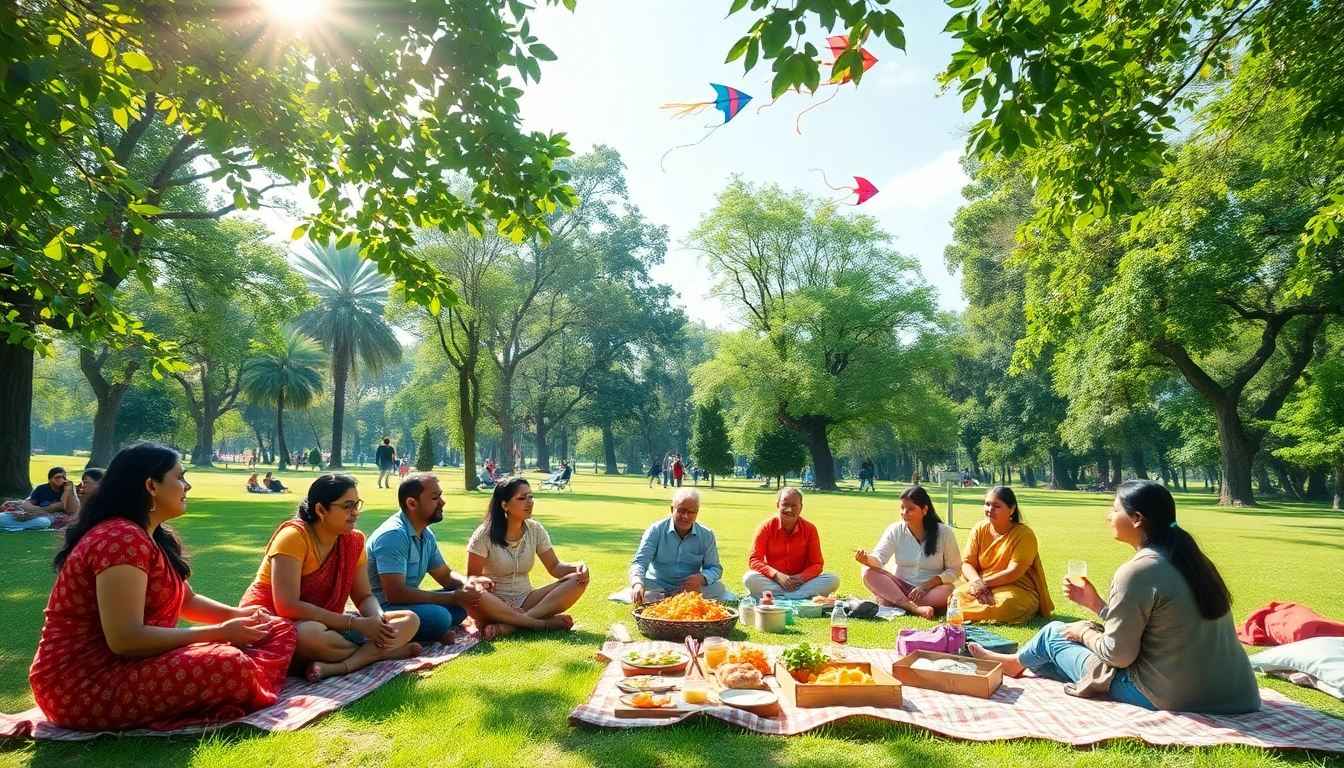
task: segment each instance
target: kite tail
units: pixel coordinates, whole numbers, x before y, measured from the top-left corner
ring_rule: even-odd
[[[801,136],[801,120],[804,114],[833,100],[840,92],[838,85],[834,92],[825,99],[808,107],[798,114],[795,123],[796,132]]]
[[[666,151],[660,159],[660,168],[665,174],[664,160],[672,152],[678,149],[694,147],[702,143],[710,137],[717,130],[728,123],[725,122],[711,127],[709,131],[702,138],[696,142],[682,145],[675,146]]]
[[[823,169],[817,168],[812,168],[808,171],[816,171],[822,174],[825,185],[836,191],[849,191],[851,194],[855,192],[855,188],[851,187],[838,187],[830,184]]]
[[[716,106],[716,102],[709,102],[683,103],[672,103],[660,105],[660,109],[673,109],[680,110],[672,116],[676,118],[688,116],[700,113],[706,108]]]
[[[779,101],[783,94],[779,97],[775,97],[772,101],[767,104],[763,104],[756,109],[756,114],[760,115],[761,111],[767,108],[772,107]]]

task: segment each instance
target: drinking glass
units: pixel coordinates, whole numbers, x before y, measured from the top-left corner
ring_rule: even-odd
[[[1069,560],[1067,563],[1067,578],[1070,583],[1078,587],[1082,587],[1086,581],[1087,573],[1087,565],[1086,561],[1080,560]]]
[[[703,649],[706,667],[711,670],[715,669],[722,664],[726,660],[729,650],[729,641],[721,637],[708,637],[703,644]]]

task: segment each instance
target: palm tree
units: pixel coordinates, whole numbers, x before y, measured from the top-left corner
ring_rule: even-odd
[[[357,247],[337,248],[333,245],[319,246],[309,243],[306,250],[295,254],[293,267],[308,280],[310,290],[319,298],[319,306],[300,315],[293,320],[294,327],[316,338],[330,354],[334,397],[334,409],[330,469],[340,469],[347,378],[358,376],[357,358],[369,373],[376,374],[385,366],[401,362],[402,347],[383,315],[392,280],[378,273],[375,263],[360,259]]]
[[[320,345],[310,337],[291,329],[284,329],[283,343],[279,349],[263,353],[251,361],[243,374],[242,393],[249,401],[262,405],[274,405],[277,409],[277,435],[279,468],[284,469],[290,458],[283,429],[283,415],[286,405],[299,410],[307,408],[321,395],[323,388],[323,370],[327,361]]]

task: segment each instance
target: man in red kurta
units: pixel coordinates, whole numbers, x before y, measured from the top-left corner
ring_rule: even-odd
[[[777,513],[757,526],[749,556],[749,569],[742,581],[751,594],[759,598],[762,592],[770,590],[775,596],[795,600],[802,600],[835,592],[839,586],[838,575],[823,572],[823,559],[817,527],[802,518],[803,499],[800,490],[785,486],[777,496]]]

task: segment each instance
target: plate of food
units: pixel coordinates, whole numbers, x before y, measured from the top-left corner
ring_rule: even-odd
[[[689,656],[681,652],[669,650],[655,650],[651,651],[632,651],[625,654],[620,657],[622,668],[627,677],[647,674],[651,672],[674,673],[684,671],[689,662]]]
[[[636,675],[625,678],[617,683],[617,687],[628,693],[648,692],[653,693],[664,693],[675,689],[677,684],[673,681],[658,675]]]
[[[665,695],[658,695],[646,692],[639,693],[622,696],[619,701],[625,706],[640,709],[677,709],[674,697]]]

